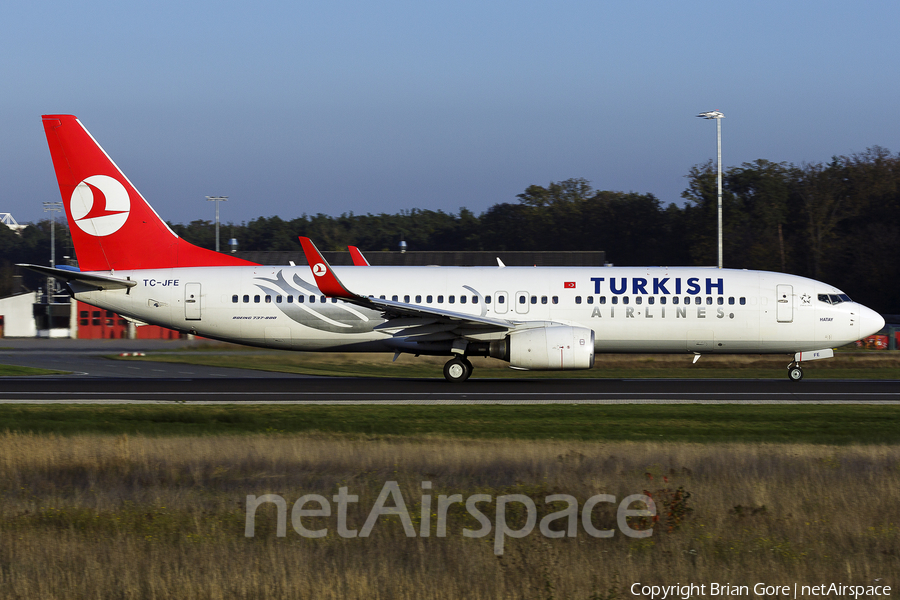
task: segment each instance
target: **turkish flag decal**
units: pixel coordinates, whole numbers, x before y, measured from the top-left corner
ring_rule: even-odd
[[[575,289],[576,287],[576,282],[564,282],[564,288],[567,289]]]

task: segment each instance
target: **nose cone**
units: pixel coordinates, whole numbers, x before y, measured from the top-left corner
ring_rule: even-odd
[[[885,320],[881,315],[873,310],[861,305],[860,306],[860,339],[878,332],[885,326]]]

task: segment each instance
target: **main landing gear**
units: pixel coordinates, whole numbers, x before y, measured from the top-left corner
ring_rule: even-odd
[[[788,376],[791,381],[800,381],[803,377],[803,372],[799,362],[793,361],[788,366]]]
[[[449,381],[459,383],[466,381],[471,375],[473,370],[473,366],[469,360],[464,356],[457,356],[448,361],[444,366],[443,370],[445,378]]]

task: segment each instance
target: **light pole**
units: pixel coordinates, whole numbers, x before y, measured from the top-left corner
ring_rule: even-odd
[[[51,213],[51,253],[50,266],[55,268],[55,212],[60,212],[62,209],[62,202],[56,201],[58,202],[43,202],[43,211]],[[47,285],[48,287],[47,293],[49,298],[52,293],[55,292],[55,279],[52,277],[48,277]]]
[[[216,241],[215,248],[216,252],[219,252],[219,243],[220,239],[219,232],[219,202],[228,200],[228,197],[222,196],[206,196],[206,201],[215,201],[216,213],[215,221],[216,223]]]
[[[722,168],[721,145],[721,120],[725,115],[721,112],[716,110],[701,113],[696,116],[703,118],[716,120],[717,126],[717,191],[717,219],[718,241],[718,268],[723,268],[723,243],[722,220]]]

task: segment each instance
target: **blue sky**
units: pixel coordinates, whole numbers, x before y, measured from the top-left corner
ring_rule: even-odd
[[[878,145],[899,151],[897,37],[900,3],[876,0],[862,4],[816,0],[736,2],[458,1],[200,2],[51,2],[5,3],[0,12],[0,176],[4,183],[0,209],[23,223],[44,218],[41,201],[60,200],[40,121],[41,113],[75,113],[165,220],[182,223],[215,217],[206,195],[229,195],[221,210],[223,223],[276,215],[288,220],[302,214],[381,213],[416,208],[482,212],[495,203],[513,201],[528,186],[582,176],[597,189],[653,193],[665,203],[679,202],[689,167],[715,157],[715,124],[693,116],[701,110],[723,110],[723,162],[726,167],[761,158],[797,163],[823,161]]]

